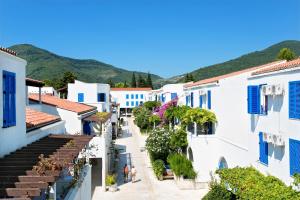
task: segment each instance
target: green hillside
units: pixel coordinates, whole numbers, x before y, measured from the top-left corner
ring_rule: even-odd
[[[9,48],[17,52],[18,56],[24,59],[28,62],[27,67],[27,76],[35,79],[44,80],[51,80],[55,78],[61,78],[64,72],[69,71],[74,72],[79,80],[87,82],[106,82],[110,79],[114,82],[120,82],[127,81],[127,83],[131,83],[132,71],[121,69],[105,63],[90,59],[74,59],[57,55],[46,50],[27,44],[21,44],[19,45],[15,45]],[[162,78],[156,75],[152,75],[152,80],[155,81]],[[136,75],[140,74],[144,77],[146,77],[146,73],[136,72]]]
[[[284,41],[271,46],[261,51],[256,51],[242,56],[235,59],[231,60],[225,62],[201,68],[191,72],[196,81],[201,80],[212,77],[221,75],[240,70],[259,65],[274,61],[280,49],[285,48],[289,48],[293,50],[298,57],[300,54],[300,41],[288,40],[289,41]],[[184,75],[177,76],[166,80],[168,82],[182,82]]]

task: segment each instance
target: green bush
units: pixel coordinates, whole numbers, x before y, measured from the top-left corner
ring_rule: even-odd
[[[116,182],[116,175],[108,175],[107,174],[106,178],[105,182],[106,180],[106,185],[109,186],[114,185]]]
[[[151,159],[155,160],[160,159],[165,161],[167,157],[171,151],[170,144],[170,134],[168,130],[163,128],[157,128],[150,132],[150,133],[147,139],[146,140],[146,148],[149,153],[151,157]]]
[[[151,116],[152,115],[150,111],[143,107],[140,108],[136,110],[135,111],[135,122],[137,126],[142,130],[140,131],[144,130],[147,130],[151,128],[151,124],[149,120],[149,119]]]
[[[204,200],[235,200],[236,198],[236,196],[232,193],[229,191],[224,187],[219,184],[213,184],[210,189],[210,191],[201,199]]]
[[[277,178],[273,176],[266,176],[260,173],[259,171],[252,167],[240,168],[242,167],[234,167],[236,168],[216,170],[220,177],[222,185],[226,185],[231,188],[234,194],[240,199],[258,199],[262,200],[277,199],[300,199],[300,193],[293,190],[291,186],[286,186],[282,181]]]
[[[153,109],[161,106],[161,103],[158,101],[148,101],[144,103],[143,106],[149,110],[152,111]]]
[[[152,163],[153,170],[157,178],[161,180],[163,176],[164,170],[165,172],[164,162],[162,160],[158,159],[159,160],[156,160],[153,162]]]
[[[190,160],[189,160],[183,155],[177,153],[175,154],[170,154],[167,159],[168,163],[169,163],[172,170],[175,175],[179,177],[182,176],[186,179],[194,179],[197,177],[197,173],[194,171],[193,166]]]
[[[184,129],[180,128],[181,129],[176,130],[171,134],[170,143],[171,148],[175,150],[177,152],[184,151],[182,150],[186,148],[188,144],[187,137],[187,133]]]

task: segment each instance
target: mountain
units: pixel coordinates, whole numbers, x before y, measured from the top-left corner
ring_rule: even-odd
[[[300,41],[292,40],[288,40],[276,44],[269,47],[265,49],[260,51],[256,51],[248,54],[243,55],[235,59],[230,60],[225,62],[204,67],[198,69],[191,72],[196,81],[217,76],[226,74],[232,72],[237,71],[255,66],[261,65],[276,60],[277,55],[282,48],[289,48],[295,52],[297,56],[300,56]],[[184,82],[184,75],[178,75],[180,76],[175,76],[171,78],[164,80],[165,83]]]
[[[29,44],[20,44],[9,47],[9,49],[14,50],[18,56],[26,60],[28,64],[27,65],[27,77],[28,77],[40,80],[52,80],[56,78],[61,78],[63,73],[67,71],[75,72],[78,80],[88,82],[99,82],[106,83],[110,79],[114,82],[122,82],[127,81],[129,84],[131,81],[133,71],[125,70],[96,60],[90,59],[75,59],[61,56],[40,48],[34,46]],[[163,78],[156,75],[152,74],[152,82],[156,81]],[[147,74],[142,72],[135,72],[136,76],[141,75],[146,78]]]

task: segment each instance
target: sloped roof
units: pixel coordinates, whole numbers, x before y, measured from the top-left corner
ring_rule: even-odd
[[[202,80],[192,83],[184,85],[185,88],[187,88],[202,85],[216,82],[222,79],[223,79],[234,76],[239,75],[244,73],[249,72],[262,68],[264,68],[271,65],[272,66],[276,66],[282,63],[283,63],[287,62],[285,61],[280,60],[282,61],[277,61],[269,63],[263,65],[257,66],[242,70],[238,71],[223,75],[206,79]]]
[[[41,95],[42,98],[41,99],[42,103],[58,107],[59,108],[70,111],[75,112],[79,114],[81,114],[92,111],[98,109],[95,107],[84,104],[70,101],[65,99],[61,99],[55,96],[45,95]],[[37,94],[30,94],[29,97],[29,99],[35,101],[39,101],[39,95]]]
[[[262,69],[259,70],[252,73],[252,75],[257,75],[273,72],[289,69],[296,68],[296,67],[300,67],[300,58],[293,60],[288,62],[282,63],[278,65],[276,65]]]
[[[26,127],[27,129],[31,129],[41,127],[61,120],[59,116],[52,115],[29,108],[26,108]]]
[[[46,84],[42,81],[36,80],[31,78],[26,78],[26,85],[29,86],[40,87],[42,87]]]
[[[0,51],[2,51],[15,56],[18,54],[16,52],[7,48],[1,47],[0,45]]]
[[[111,88],[111,91],[150,91],[153,89],[151,88]]]

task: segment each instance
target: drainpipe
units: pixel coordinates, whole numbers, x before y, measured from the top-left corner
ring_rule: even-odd
[[[42,104],[41,97],[41,87],[39,87],[39,104]]]

